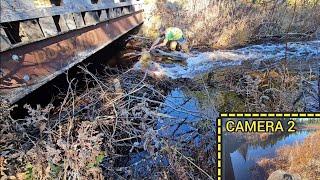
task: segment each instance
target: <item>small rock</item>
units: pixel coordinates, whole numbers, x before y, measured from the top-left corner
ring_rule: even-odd
[[[291,174],[286,172],[282,170],[278,170],[274,172],[269,176],[268,180],[301,180],[301,179],[300,175],[296,174]]]

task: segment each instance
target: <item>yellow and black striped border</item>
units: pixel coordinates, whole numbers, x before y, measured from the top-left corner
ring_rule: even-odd
[[[221,113],[219,118],[217,120],[217,132],[216,130],[217,138],[217,145],[216,143],[217,151],[217,178],[218,180],[222,180],[223,173],[222,170],[222,158],[223,154],[222,145],[222,130],[223,132],[222,125],[222,119],[225,118],[320,118],[320,112],[316,112],[318,113]]]

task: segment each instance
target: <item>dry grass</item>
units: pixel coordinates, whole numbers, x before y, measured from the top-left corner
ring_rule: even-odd
[[[212,134],[206,134],[210,141],[205,139],[203,145],[213,147],[209,150],[204,147],[199,149],[199,145],[159,137],[158,132],[155,127],[159,118],[168,116],[159,112],[159,108],[164,106],[163,100],[171,83],[167,81],[154,80],[145,74],[130,70],[96,76],[83,67],[81,67],[86,76],[85,80],[88,87],[78,92],[76,79],[69,80],[69,88],[66,93],[62,95],[63,99],[61,106],[57,107],[50,105],[46,107],[33,107],[25,105],[29,115],[22,119],[11,119],[10,114],[11,108],[6,104],[1,104],[1,115],[0,128],[1,132],[0,141],[1,156],[0,163],[1,176],[5,178],[36,179],[102,179],[106,177],[119,179],[160,178],[197,178],[214,176],[214,139]],[[158,158],[169,161],[169,165],[155,163],[143,171],[144,175],[137,173],[135,168],[141,163],[152,162]],[[148,155],[135,164],[127,164],[125,159],[138,152],[147,152]],[[214,132],[213,124],[209,132]]]
[[[249,69],[245,67],[234,69],[228,69],[220,72],[216,72],[213,77],[210,77],[210,84],[216,84],[227,90],[229,92],[228,97],[223,97],[218,103],[221,111],[235,111],[258,112],[294,112],[292,111],[303,112],[310,111],[311,107],[306,106],[310,103],[307,97],[312,97],[314,102],[318,102],[317,91],[311,84],[312,81],[317,81],[317,74],[311,70],[308,72],[289,71],[286,65],[274,64],[265,68],[256,70]],[[237,110],[229,109],[233,107],[237,107]],[[232,103],[229,106],[228,103]]]
[[[184,30],[192,46],[196,46],[203,45],[215,48],[227,48],[245,45],[251,42],[263,40],[279,40],[296,39],[309,38],[315,34],[319,30],[320,18],[320,4],[318,0],[286,0],[266,1],[262,0],[254,1],[239,0],[233,1],[221,0],[223,1],[211,0],[163,0],[159,1],[153,0],[146,0],[146,5],[145,10],[146,18],[143,30],[143,34],[150,37],[154,37],[158,36],[158,30],[160,26],[174,26],[179,27]]]
[[[88,83],[93,83],[97,85],[93,88],[88,88],[81,94],[77,93],[76,85],[71,79],[68,91],[60,107],[55,108],[50,105],[44,108],[38,106],[35,109],[28,105],[24,106],[28,111],[29,116],[23,119],[13,120],[9,116],[1,122],[3,132],[1,138],[1,149],[4,154],[10,154],[10,156],[3,156],[8,158],[8,164],[13,166],[3,171],[12,175],[10,171],[17,172],[19,176],[23,176],[28,179],[30,177],[42,179],[48,179],[52,178],[63,179],[103,179],[103,175],[100,166],[104,157],[118,155],[120,146],[131,148],[134,140],[149,138],[144,136],[144,132],[153,127],[156,116],[156,107],[151,107],[149,99],[156,96],[152,88],[143,83],[146,77],[140,74],[132,75],[124,73],[122,77],[110,75],[99,78],[83,68],[83,70],[90,78],[87,79]],[[19,161],[14,163],[9,161]]]
[[[303,143],[285,147],[280,149],[276,158],[270,159],[262,159],[258,164],[267,170],[269,174],[276,170],[281,169],[291,173],[295,173],[300,175],[304,179],[318,179],[320,176],[320,148],[319,150],[320,144],[320,130],[308,137]]]

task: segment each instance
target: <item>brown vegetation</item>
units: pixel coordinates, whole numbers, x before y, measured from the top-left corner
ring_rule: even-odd
[[[192,46],[196,46],[203,45],[216,48],[225,48],[245,45],[251,42],[263,40],[280,40],[309,38],[314,35],[319,28],[320,20],[320,2],[317,0],[278,0],[274,1],[256,0],[251,1],[243,0],[230,1],[226,0],[163,0],[146,0],[147,5],[145,10],[146,18],[143,30],[144,34],[150,37],[154,37],[158,35],[158,30],[160,26],[177,26],[184,30]]]
[[[304,179],[318,179],[320,176],[320,131],[318,131],[308,137],[303,143],[285,147],[280,149],[277,154],[278,154],[276,158],[270,159],[263,159],[257,164],[267,170],[268,174],[269,174],[276,170],[281,169],[291,173],[295,173],[300,175]]]
[[[216,72],[209,78],[209,83],[213,85],[217,85],[226,90],[229,91],[227,101],[232,104],[227,105],[226,102],[220,102],[220,108],[224,111],[234,111],[231,107],[237,107],[236,111],[258,112],[283,112],[298,111],[304,112],[308,110],[306,99],[308,97],[312,97],[316,102],[318,98],[316,91],[311,82],[317,80],[316,72],[312,71],[313,70],[303,72],[289,71],[288,65],[278,64],[268,65],[264,68],[255,70],[245,67],[227,69],[222,71]]]
[[[83,67],[81,67],[86,76],[87,87],[83,91],[78,91],[75,79],[69,80],[69,88],[63,96],[62,106],[54,107],[50,105],[45,107],[24,105],[29,115],[22,119],[12,119],[10,115],[11,108],[6,103],[1,104],[0,139],[1,158],[0,163],[1,176],[6,179],[97,179],[101,179],[105,177],[125,179],[146,177],[151,178],[210,178],[214,177],[214,145],[213,124],[209,123],[211,128],[203,133],[206,138],[197,145],[159,137],[158,132],[155,127],[158,119],[167,115],[159,113],[159,107],[163,106],[163,99],[170,85],[169,81],[155,81],[144,74],[132,70],[96,76]],[[167,160],[169,165],[155,163],[148,166],[149,170],[145,169],[141,175],[135,171],[136,165],[153,162],[157,159]],[[134,165],[126,163],[129,155],[144,151],[149,154]]]

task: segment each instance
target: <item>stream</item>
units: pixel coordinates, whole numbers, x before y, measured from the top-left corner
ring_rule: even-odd
[[[296,64],[294,66],[305,63],[309,69],[316,71],[318,70],[320,58],[320,40],[315,41],[301,42],[292,42],[287,44],[275,43],[276,44],[269,43],[257,45],[251,45],[243,48],[232,50],[220,50],[212,52],[192,52],[190,55],[178,52],[174,52],[187,60],[185,63],[172,63],[152,62],[146,71],[151,75],[157,77],[165,77],[173,79],[179,79],[183,78],[194,79],[214,70],[219,70],[220,68],[229,67],[235,68],[248,61],[252,68],[257,68],[265,62],[277,62],[285,59]],[[227,93],[214,88],[207,89],[206,91],[192,91],[181,88],[174,88],[167,96],[164,102],[164,106],[160,108],[160,112],[167,116],[159,118],[156,128],[158,140],[163,138],[168,139],[173,143],[176,141],[188,143],[192,142],[208,153],[213,148],[215,141],[215,135],[213,129],[210,141],[202,133],[201,128],[210,126],[214,129],[219,110],[211,95],[214,96],[219,93]],[[228,149],[224,149],[228,154],[228,158],[225,170],[228,175],[227,179],[266,179],[266,174],[255,175],[253,170],[258,160],[262,158],[271,158],[275,156],[278,149],[285,146],[303,142],[310,132],[306,131],[301,131],[294,134],[289,134],[282,135],[262,144],[252,144],[244,142],[240,142],[235,138],[231,140]],[[149,155],[146,151],[130,156],[128,163],[135,167],[135,173],[147,176],[146,169],[150,169],[154,164],[168,165],[168,160],[164,157],[152,160],[146,160]],[[306,105],[308,110],[315,111],[318,109],[316,100],[310,97]],[[199,146],[203,140],[211,143],[204,147]],[[135,69],[141,70],[141,63],[137,62],[134,66]],[[215,164],[213,153],[209,163]],[[315,81],[312,86],[317,90],[317,82]],[[232,95],[225,94],[225,97],[232,98]],[[143,158],[145,163],[140,163]]]
[[[257,45],[251,45],[243,48],[232,50],[219,50],[212,52],[191,52],[191,54],[186,54],[178,52],[174,52],[175,55],[183,57],[186,59],[185,64],[178,63],[170,64],[158,62],[152,62],[148,70],[148,73],[157,77],[168,77],[172,79],[187,78],[194,78],[212,70],[218,70],[225,67],[239,66],[247,62],[254,68],[257,68],[265,62],[275,62],[286,59],[290,61],[298,61],[301,63],[311,60],[319,61],[320,57],[320,40],[314,40],[316,41],[298,42],[290,42],[286,44],[276,43],[268,43]],[[141,65],[139,61],[134,67],[136,69],[141,69]]]
[[[183,152],[183,157],[179,156],[175,158],[185,162],[190,157],[194,157],[200,167],[206,166],[205,171],[214,178],[216,163],[216,156],[215,152],[216,136],[215,132],[216,122],[219,112],[228,111],[244,111],[244,100],[238,97],[236,93],[209,86],[202,77],[211,72],[216,72],[224,68],[236,69],[246,64],[251,68],[257,69],[263,67],[265,62],[272,63],[281,61],[285,59],[292,63],[299,69],[303,65],[314,72],[318,71],[320,59],[320,40],[302,42],[292,42],[287,44],[275,43],[268,43],[257,45],[250,45],[246,47],[232,50],[219,50],[211,52],[202,52],[194,51],[189,54],[174,52],[187,60],[182,63],[152,61],[147,70],[142,70],[140,62],[135,63],[133,70],[146,71],[151,76],[171,79],[182,82],[171,88],[164,88],[164,99],[161,106],[157,107],[159,114],[153,129],[148,130],[145,137],[152,138],[147,140],[143,137],[136,142],[132,142],[132,147],[130,151],[125,149],[126,154],[113,159],[120,172],[124,172],[123,168],[130,167],[132,171],[125,171],[129,176],[150,179],[153,168],[170,168],[173,161],[167,156],[174,153],[162,153],[161,150],[166,149],[165,146],[175,147]],[[253,169],[259,159],[274,157],[278,149],[286,145],[291,145],[303,141],[311,133],[307,131],[302,131],[295,134],[280,136],[264,144],[255,144],[239,141],[235,138],[230,141],[230,148],[226,150],[229,156],[229,164],[226,169],[231,176],[229,180],[235,177],[244,177],[243,179],[255,178]],[[52,82],[45,85],[24,98],[19,103],[19,107],[14,110],[13,117],[17,119],[22,118],[29,112],[22,107],[26,103],[46,105],[52,101],[56,107],[61,103],[61,98],[56,97],[60,92],[67,91],[69,87],[66,78],[74,78],[79,80],[79,87],[85,86],[87,82],[83,80],[85,75],[79,75],[79,69],[75,68],[69,70],[68,74],[59,76]],[[122,55],[120,48],[116,50],[111,46],[87,59],[83,64],[89,64],[94,60],[98,60],[88,67],[90,71],[103,72],[108,62],[104,62],[107,58],[114,65],[121,63],[125,66],[131,65],[132,59],[124,60],[113,55],[115,50]],[[308,111],[319,111],[319,100],[314,98],[318,92],[318,81],[311,82],[312,89],[316,89],[312,95],[305,95],[306,100],[304,105]],[[189,88],[193,85],[188,84],[191,80],[202,87]],[[109,168],[109,160],[106,156],[104,168]],[[231,110],[222,106],[233,106]],[[152,147],[145,147],[146,144],[152,144]],[[236,103],[228,105],[229,100]],[[182,85],[187,83],[186,88]],[[94,83],[88,86],[93,87]],[[262,180],[267,176],[263,175]]]

